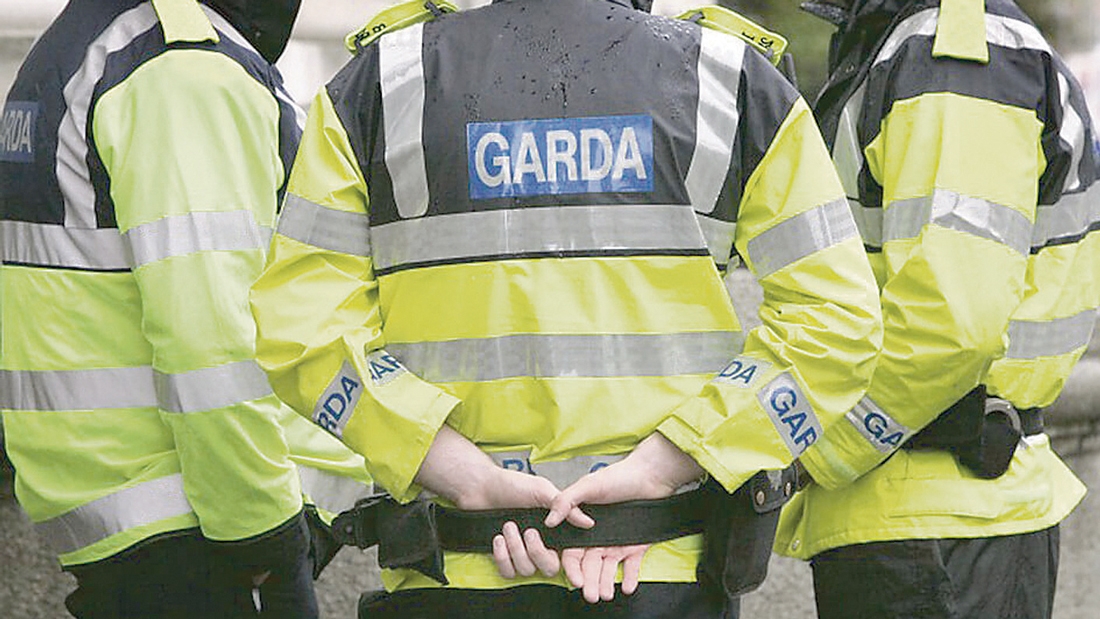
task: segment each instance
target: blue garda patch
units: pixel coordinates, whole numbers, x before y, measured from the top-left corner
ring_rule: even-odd
[[[351,364],[345,361],[340,370],[319,398],[312,415],[314,422],[337,437],[341,437],[344,429],[358,403],[363,391],[363,381]]]
[[[467,125],[467,149],[470,198],[477,199],[532,195],[621,192],[647,192],[653,190],[653,119],[647,115],[614,116],[471,123]]]
[[[792,454],[797,458],[822,435],[822,428],[811,405],[795,381],[788,374],[781,374],[765,386],[756,396],[771,419],[776,429]]]
[[[39,104],[35,102],[9,101],[5,106],[0,117],[0,162],[30,163],[34,161],[35,147],[35,129],[39,112]]]

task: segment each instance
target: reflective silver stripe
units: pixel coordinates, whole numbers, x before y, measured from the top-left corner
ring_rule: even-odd
[[[1014,320],[1010,322],[1008,332],[1010,342],[1005,357],[1017,359],[1031,359],[1048,356],[1056,356],[1070,353],[1088,345],[1092,332],[1097,320],[1097,309],[1091,309],[1072,316],[1045,321],[1030,321]]]
[[[340,211],[322,206],[292,194],[288,194],[277,226],[277,233],[300,242],[329,251],[359,256],[371,256],[371,249],[369,219],[367,215]]]
[[[255,361],[242,361],[220,366],[176,374],[157,373],[154,380],[158,399],[163,410],[175,413],[192,413],[226,407],[272,395],[272,391],[265,374]]]
[[[422,23],[383,36],[379,41],[379,56],[385,139],[385,162],[393,183],[394,198],[401,216],[406,218],[419,217],[426,212],[429,198],[422,135],[425,89],[422,56]]]
[[[336,514],[351,508],[359,500],[370,496],[374,491],[372,485],[362,483],[352,478],[332,473],[306,465],[296,464],[303,493],[308,498],[309,502],[321,509]]]
[[[97,499],[56,517],[34,525],[39,536],[46,541],[58,555],[74,552],[119,533],[170,518],[194,513],[184,493],[182,475],[176,474],[145,482]]]
[[[153,372],[150,366],[141,367],[51,371],[0,370],[0,408],[8,410],[41,411],[57,411],[135,408],[153,408],[157,406],[156,394],[153,386]]]
[[[669,249],[705,249],[705,244],[694,212],[687,206],[661,205],[614,205],[610,206],[582,206],[497,210],[436,216],[381,225],[371,229],[371,240],[376,268],[384,269],[405,264],[468,258],[478,256],[504,256],[537,252]]]
[[[875,65],[890,61],[907,40],[915,36],[933,36],[936,32],[939,8],[930,8],[919,12],[905,19],[893,30],[881,48],[874,62]]]
[[[9,221],[0,221],[0,260],[33,265],[101,270],[129,270],[130,262],[125,245],[117,229],[95,229],[69,228],[59,225]]]
[[[1039,31],[1027,23],[1007,17],[987,13],[985,17],[986,41],[994,45],[1014,49],[1030,49],[1049,52],[1052,50]],[[890,60],[898,51],[905,41],[914,36],[932,37],[936,34],[938,22],[939,8],[930,8],[917,13],[903,21],[891,34],[881,49],[875,61],[876,65]]]
[[[866,82],[864,82],[849,99],[842,110],[832,151],[832,156],[845,192],[849,196],[859,196],[858,178],[865,161],[863,151],[859,144],[858,127],[866,92]]]
[[[203,251],[223,251],[265,249],[263,234],[250,211],[241,210],[226,212],[195,212],[167,217],[135,227],[124,233],[133,253],[135,267],[172,257]]]
[[[579,377],[666,376],[717,373],[741,350],[743,342],[740,332],[691,332],[672,334],[559,335],[515,335],[492,338],[406,344],[388,343],[387,350],[411,371],[429,382],[456,382],[487,381],[516,377]]]
[[[593,455],[575,456],[566,460],[532,463],[530,459],[530,451],[523,451],[491,452],[487,454],[502,468],[536,475],[547,479],[560,489],[567,487],[585,475],[626,458],[625,454],[609,455]]]
[[[58,129],[57,159],[55,169],[65,205],[65,226],[74,228],[95,229],[97,225],[95,210],[95,196],[87,163],[86,129],[94,88],[103,76],[108,55],[124,48],[136,38],[158,24],[152,4],[143,3],[122,13],[88,46],[82,63],[65,86],[63,92],[66,108]]]
[[[234,26],[214,10],[204,5],[200,5],[207,17],[217,30],[219,35],[227,37],[237,45],[253,51],[257,56],[257,60],[262,60],[262,56],[255,49],[250,42],[237,31]],[[295,103],[281,84],[275,90],[275,97],[294,111],[296,124],[300,129],[304,127],[306,116],[305,111]]]
[[[1014,209],[981,199],[968,197],[947,190],[935,190],[933,197],[922,197],[895,201],[886,208],[884,216],[884,242],[917,237],[926,224],[932,223],[938,226],[967,233],[1001,243],[1026,256],[1029,252],[1032,226],[1027,217]]]
[[[882,410],[873,400],[865,396],[846,414],[846,418],[867,441],[881,453],[889,453],[899,448],[904,441],[914,434],[913,430],[898,422]]]
[[[721,266],[726,266],[730,262],[737,224],[716,219],[701,214],[697,217],[698,223],[714,261]]]
[[[734,141],[739,121],[737,99],[745,45],[734,38],[703,28],[701,33],[700,52],[698,61],[699,97],[696,124],[696,141],[685,183],[693,208],[700,213],[710,213],[715,209],[721,189],[728,175]]]
[[[1091,148],[1092,144],[1087,141],[1088,136],[1085,125],[1077,111],[1071,104],[1070,97],[1072,91],[1065,75],[1059,72],[1057,79],[1060,92],[1060,105],[1063,111],[1063,116],[1059,134],[1060,139],[1071,152],[1071,161],[1064,186],[1066,190],[1071,191],[1077,190],[1081,183],[1079,176],[1080,163],[1086,148]]]
[[[810,402],[803,392],[795,379],[789,374],[785,372],[778,375],[757,392],[757,398],[792,455],[797,458],[822,435],[822,427]]]
[[[1100,222],[1100,182],[1092,184],[1087,191],[1063,194],[1056,204],[1048,206],[1042,205],[1038,207],[1031,243],[1033,249],[1042,247],[1052,240],[1077,236],[1086,233],[1090,227]]]
[[[865,245],[870,247],[881,248],[883,244],[883,231],[885,211],[880,207],[875,208],[863,206],[856,199],[849,197],[849,206],[852,212],[854,220]]]
[[[857,237],[858,233],[846,200],[842,198],[811,209],[781,222],[750,240],[747,244],[748,257],[751,261],[758,278],[763,278],[807,256],[840,243],[849,238]]]

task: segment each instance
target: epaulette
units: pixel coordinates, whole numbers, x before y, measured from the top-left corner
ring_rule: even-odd
[[[410,0],[387,8],[377,14],[364,26],[358,30],[351,33],[345,38],[345,46],[349,52],[356,53],[361,49],[367,46],[384,34],[434,19],[446,13],[453,13],[459,10],[455,5],[445,0]]]
[[[218,34],[198,3],[194,0],[153,0],[152,5],[161,24],[166,43],[209,41],[219,42]]]
[[[773,65],[778,66],[789,43],[783,36],[768,30],[736,12],[720,6],[706,6],[686,11],[676,17],[696,24],[738,37],[763,54]]]
[[[984,64],[989,62],[989,52],[986,34],[985,15],[985,0],[941,0],[937,28],[932,51],[933,57],[948,57],[979,62]]]

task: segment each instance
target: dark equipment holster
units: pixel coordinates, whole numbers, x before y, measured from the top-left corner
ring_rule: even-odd
[[[507,521],[515,522],[521,530],[537,529],[548,547],[557,549],[654,543],[703,532],[704,552],[696,574],[707,590],[728,598],[737,597],[757,587],[765,578],[780,509],[798,485],[793,467],[783,471],[760,471],[731,495],[711,479],[698,488],[665,499],[634,501],[608,505],[585,505],[585,510],[598,524],[590,529],[580,529],[567,522],[553,528],[544,527],[545,509],[515,509],[466,511],[445,507],[425,499],[402,505],[385,493],[362,500],[334,520],[332,530],[337,542],[364,548],[377,545],[380,567],[413,569],[446,586],[443,551],[492,553],[491,541]]]
[[[904,444],[903,448],[911,450],[938,450],[950,452],[958,462],[980,478],[995,480],[1007,471],[1021,437],[1043,432],[1042,410],[1037,408],[1019,410],[1006,400],[988,396],[984,386],[979,386],[969,392]]]

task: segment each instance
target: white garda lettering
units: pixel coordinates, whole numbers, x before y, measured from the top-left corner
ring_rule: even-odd
[[[612,168],[613,148],[611,140],[607,133],[600,129],[582,129],[580,133],[581,181],[599,181],[606,177]],[[593,167],[593,158],[594,154],[599,154],[600,165]],[[592,141],[598,142],[598,150],[593,152]]]
[[[628,126],[623,129],[612,172],[612,180],[621,180],[626,169],[632,169],[639,180],[643,180],[647,178],[641,151],[635,131],[633,127]]]
[[[29,153],[33,152],[33,146],[31,140],[31,126],[32,114],[29,112],[25,112],[18,115],[22,117],[20,122],[21,130],[19,133],[19,138],[13,150]]]
[[[4,150],[11,151],[15,151],[15,145],[19,130],[19,126],[22,116],[21,112],[13,110],[5,113],[0,124],[0,145]]]
[[[566,167],[567,181],[577,181],[577,167],[575,159],[577,148],[576,136],[570,131],[564,130],[551,130],[546,133],[547,164],[546,177],[549,182],[557,182],[558,164],[564,164]],[[559,150],[559,144],[564,144],[564,149]]]
[[[490,132],[483,135],[478,141],[476,148],[476,170],[479,178],[487,187],[495,187],[510,181],[511,175],[509,156],[509,144],[504,136],[496,132]],[[492,157],[492,164],[498,169],[495,174],[489,172],[486,166],[486,152],[491,143],[503,152]]]
[[[520,142],[515,159],[513,183],[522,184],[525,173],[533,173],[537,182],[545,182],[546,178],[534,134],[530,132],[523,132],[520,137]]]

